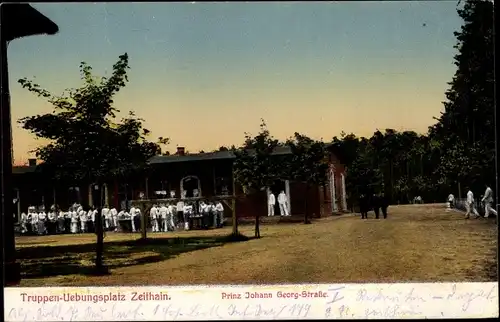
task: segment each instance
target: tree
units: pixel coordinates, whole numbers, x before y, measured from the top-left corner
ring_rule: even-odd
[[[250,195],[264,191],[274,183],[280,177],[279,166],[277,162],[273,159],[272,154],[278,145],[279,141],[273,138],[268,130],[264,120],[262,120],[259,134],[253,137],[249,134],[245,132],[245,142],[241,148],[233,148],[232,152],[234,153],[235,159],[233,164],[234,178],[235,182],[242,186],[244,195]],[[260,239],[260,213],[255,213],[255,237]]]
[[[430,130],[433,139],[441,142],[442,151],[441,162],[438,173],[442,181],[453,182],[457,180],[472,180],[483,183],[487,183],[495,176],[495,164],[494,158],[495,148],[494,117],[495,104],[494,99],[494,50],[493,27],[493,3],[489,1],[472,1],[468,0],[457,10],[459,15],[464,21],[460,31],[454,32],[458,42],[455,47],[458,51],[454,58],[457,70],[446,93],[446,99],[444,103],[444,111]],[[461,160],[467,168],[458,178],[451,168],[457,163],[457,159]]]
[[[114,97],[128,83],[127,72],[129,65],[128,54],[119,57],[109,78],[94,76],[90,65],[84,62],[80,63],[80,72],[83,83],[81,87],[67,90],[61,95],[54,95],[33,82],[25,78],[18,81],[27,90],[45,99],[55,107],[53,113],[25,117],[19,120],[22,127],[40,138],[50,139],[50,144],[39,147],[34,151],[42,161],[41,170],[59,180],[91,184],[100,188],[107,180],[136,174],[147,166],[147,159],[161,152],[160,144],[167,144],[169,140],[161,137],[157,143],[148,141],[149,130],[143,128],[143,121],[132,112],[120,121],[116,122],[116,115],[119,111],[114,105]],[[96,267],[98,271],[104,270],[102,261],[103,245],[103,236],[102,225],[97,224]],[[98,223],[102,221],[100,209],[102,202],[97,204],[98,212],[96,220]]]
[[[286,145],[290,147],[292,153],[286,168],[288,179],[298,182],[303,182],[306,186],[306,193],[305,204],[304,223],[306,224],[310,224],[309,215],[309,211],[307,202],[310,189],[312,185],[320,186],[324,187],[327,181],[327,175],[329,168],[329,162],[326,147],[323,142],[314,140],[302,134],[295,132],[293,138],[287,140]]]

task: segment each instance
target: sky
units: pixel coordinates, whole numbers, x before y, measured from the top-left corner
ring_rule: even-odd
[[[115,102],[124,115],[132,110],[145,121],[145,126],[152,131],[152,140],[159,136],[171,138],[171,143],[166,149],[173,151],[181,145],[191,152],[214,150],[223,145],[242,144],[245,132],[257,134],[261,117],[265,119],[271,134],[280,139],[285,139],[298,132],[327,141],[343,132],[369,136],[377,129],[413,130],[424,134],[441,111],[446,91],[455,71],[453,62],[455,39],[452,33],[460,28],[461,21],[456,12],[456,1],[432,1],[368,2],[349,2],[163,3],[68,3],[32,4],[41,12],[58,24],[60,32],[52,36],[35,36],[14,40],[8,47],[13,127],[14,163],[23,164],[34,155],[31,151],[44,142],[16,124],[19,118],[53,111],[51,105],[22,88],[16,81],[27,76],[56,95],[68,88],[78,87],[81,83],[78,65],[83,61],[89,63],[97,75],[107,76],[120,55],[127,52],[130,60],[129,83],[116,97]]]

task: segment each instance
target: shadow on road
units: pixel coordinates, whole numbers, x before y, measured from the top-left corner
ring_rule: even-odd
[[[244,241],[252,239],[244,236],[237,238],[229,236],[217,236],[215,237],[178,237],[149,239],[145,241],[139,240],[133,240],[110,242],[105,242],[104,263],[109,269],[152,263],[167,260],[183,253],[208,248],[221,246],[227,243]],[[52,276],[69,275],[77,274],[82,275],[93,275],[96,244],[77,244],[75,245],[23,247],[17,250],[17,258],[21,264],[22,278],[40,278]]]

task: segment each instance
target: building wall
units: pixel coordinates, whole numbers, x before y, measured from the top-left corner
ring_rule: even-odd
[[[180,182],[183,177],[193,175],[199,177],[203,197],[211,197],[216,195],[215,191],[217,184],[214,180],[214,176],[228,178],[229,193],[232,194],[232,164],[231,160],[221,159],[223,160],[212,160],[181,162],[156,165],[148,173],[134,177],[108,182],[107,197],[110,206],[120,208],[120,202],[125,199],[125,193],[129,200],[138,199],[140,192],[148,192],[150,198],[154,197],[154,192],[162,181],[166,182],[170,187],[165,187],[166,190],[172,189],[176,191],[176,196],[180,197]],[[69,188],[71,184],[61,184],[54,188],[37,173],[25,173],[15,175],[16,188],[20,190],[21,211],[26,211],[29,205],[39,206],[42,194],[45,200],[45,206],[49,207],[53,202],[53,194],[55,190],[57,204],[64,209],[68,207],[75,201],[75,197],[70,195]],[[327,216],[333,213],[333,204],[329,183],[323,187],[311,187],[307,193],[305,184],[296,182],[290,182],[291,215],[304,215],[306,203],[309,210],[309,214],[314,217]],[[239,217],[254,217],[257,213],[263,216],[267,216],[267,195],[265,190],[250,196],[236,198],[236,212]],[[344,168],[335,156],[330,155],[330,162],[335,174],[335,191],[338,212],[342,210],[342,199],[341,176],[344,172]],[[89,206],[89,185],[81,185],[80,190],[80,201],[82,205]],[[225,216],[232,216],[232,210],[225,205]],[[242,196],[241,187],[236,186],[236,195]],[[275,210],[276,216],[280,213]],[[146,176],[148,179],[146,188]],[[124,189],[127,182],[128,187]]]

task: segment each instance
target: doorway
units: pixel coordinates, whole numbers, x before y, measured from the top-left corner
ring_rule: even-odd
[[[190,198],[194,197],[194,191],[198,189],[198,193],[197,197],[201,197],[201,191],[200,182],[197,176],[187,176],[181,180],[181,198],[184,191],[186,198]]]
[[[274,207],[274,211],[275,215],[282,215],[280,212],[278,200],[278,196],[282,191],[286,193],[288,193],[287,192],[286,181],[282,180],[278,180],[274,182],[274,184],[269,188],[269,192],[273,193],[276,199],[276,202]],[[288,202],[290,202],[290,196],[287,194]]]

